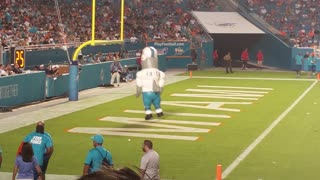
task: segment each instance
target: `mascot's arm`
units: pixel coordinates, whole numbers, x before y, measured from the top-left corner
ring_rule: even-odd
[[[139,70],[139,72],[137,72],[136,77],[136,97],[139,97],[141,95],[142,91],[142,76],[141,78],[142,74]]]
[[[164,91],[163,90],[165,77],[165,72],[164,74],[161,70],[160,72],[160,76],[159,81],[160,92]]]

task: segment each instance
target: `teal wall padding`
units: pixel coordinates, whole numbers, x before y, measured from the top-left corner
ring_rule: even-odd
[[[16,106],[32,102],[43,100],[45,97],[45,85],[46,77],[44,72],[34,72],[32,73],[24,74],[11,76],[1,77],[0,80],[0,106]]]
[[[265,35],[261,37],[257,43],[249,49],[250,56],[250,60],[254,63],[256,63],[256,55],[259,49],[261,49],[264,55],[264,60],[263,64],[267,66],[281,68],[286,69],[290,69],[291,67],[292,52],[292,48],[288,46],[279,40],[274,36],[271,34],[265,34]]]
[[[68,92],[69,74],[65,74],[63,75],[55,78],[49,77],[47,77],[46,82],[46,97],[66,96],[67,96]]]

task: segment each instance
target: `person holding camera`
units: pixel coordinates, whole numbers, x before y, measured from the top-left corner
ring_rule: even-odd
[[[110,84],[114,86],[119,86],[120,84],[120,76],[123,69],[122,66],[119,61],[115,59],[114,61],[113,59],[113,62],[110,67],[111,75],[111,79]],[[114,85],[115,77],[117,81],[116,84],[117,85]]]

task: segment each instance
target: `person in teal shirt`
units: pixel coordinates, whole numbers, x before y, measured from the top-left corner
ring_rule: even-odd
[[[50,135],[44,131],[44,123],[43,121],[39,121],[36,125],[36,131],[32,132],[26,136],[23,142],[27,142],[31,144],[32,144],[32,148],[34,152],[34,156],[36,157],[37,161],[43,172],[43,176],[45,177],[45,173],[46,167],[44,169],[44,165],[47,166],[47,164],[44,164],[44,158],[51,155],[53,151],[53,143],[52,139]],[[38,179],[39,174],[35,174],[34,178],[36,179],[34,180]],[[35,173],[37,173],[36,170]]]
[[[102,164],[102,160],[105,158],[107,159],[110,166],[113,167],[113,162],[111,153],[103,147],[102,146],[104,139],[102,135],[101,135],[98,134],[90,138],[93,140],[93,144],[94,148],[91,149],[88,153],[85,160],[84,165],[83,171],[83,175],[86,175],[94,172],[99,170],[101,168]]]
[[[302,53],[298,53],[295,58],[295,62],[296,68],[297,77],[300,77],[301,76],[302,64],[303,56],[300,54]]]
[[[310,55],[308,59],[309,71],[310,71],[309,75],[310,77],[315,76],[316,66],[316,59],[314,53],[311,54],[313,55]]]

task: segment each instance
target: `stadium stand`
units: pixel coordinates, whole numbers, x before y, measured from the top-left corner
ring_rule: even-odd
[[[90,39],[91,32],[91,1],[58,0],[63,25],[59,23],[57,15],[54,1],[28,0],[17,0],[13,1],[0,1],[0,29],[1,43],[4,47],[12,45],[21,46],[52,44],[56,44],[63,43],[66,36],[68,42],[75,42],[79,41],[84,42]],[[125,37],[127,41],[146,40],[184,40],[191,39],[191,36],[201,35],[202,29],[189,12],[192,10],[203,10],[218,11],[222,9],[214,1],[204,0],[177,0],[173,1],[169,0],[147,1],[143,3],[139,0],[125,0],[125,18],[126,20]],[[96,39],[113,40],[119,38],[119,9],[120,4],[113,0],[101,0],[97,2],[97,7],[100,8],[97,12],[96,19]]]
[[[250,11],[256,14],[264,19],[268,23],[278,29],[281,33],[283,37],[289,38],[291,43],[296,47],[309,47],[319,43],[319,37],[320,23],[317,19],[320,17],[320,13],[319,9],[320,1],[310,0],[305,0],[301,1],[297,0],[280,0],[276,1],[266,0],[239,0],[242,4],[250,9]]]

